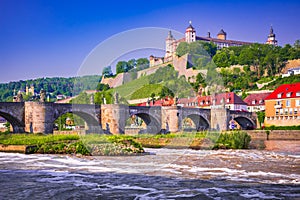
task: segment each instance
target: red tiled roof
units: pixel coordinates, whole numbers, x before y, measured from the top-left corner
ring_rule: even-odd
[[[300,96],[296,96],[296,94],[300,95],[300,82],[296,83],[290,84],[285,84],[281,85],[272,93],[264,100],[278,99],[291,98],[296,98],[296,97],[300,98]],[[288,98],[287,96],[290,92],[290,96]],[[281,94],[281,97],[278,98],[278,95]]]
[[[222,103],[222,99],[223,99],[225,104],[239,104],[246,105],[246,103],[238,96],[233,92],[227,92],[229,93],[224,93],[213,95],[208,96],[198,97],[198,101],[199,105],[208,105],[212,105],[214,100],[215,100],[215,105],[221,105]],[[201,103],[202,101],[202,104]],[[207,103],[208,102],[210,103]]]
[[[178,104],[185,104],[190,103],[197,102],[197,97],[192,97],[188,98],[182,98],[178,99]]]
[[[252,106],[265,105],[265,100],[271,93],[272,92],[268,92],[266,93],[261,93],[253,94],[249,94],[244,100],[245,104],[246,102],[248,106]],[[254,101],[254,105],[253,103]]]

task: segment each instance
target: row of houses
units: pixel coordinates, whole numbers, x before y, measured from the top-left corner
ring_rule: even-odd
[[[288,84],[284,84],[280,86],[272,92],[266,92],[256,93],[250,94],[243,100],[237,95],[233,92],[224,93],[207,96],[202,96],[185,98],[181,98],[175,101],[167,97],[167,98],[159,100],[153,101],[149,101],[137,105],[142,106],[166,106],[175,105],[185,107],[198,107],[202,108],[223,107],[231,110],[245,112],[256,112],[261,111],[265,112],[265,119],[264,126],[271,126],[273,125],[278,126],[291,126],[300,125],[300,82],[298,83]]]

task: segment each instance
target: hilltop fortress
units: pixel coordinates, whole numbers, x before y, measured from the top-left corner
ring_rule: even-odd
[[[211,37],[210,31],[208,32],[206,37],[198,36],[196,34],[196,30],[190,22],[189,26],[185,29],[185,37],[180,39],[176,40],[171,31],[169,31],[168,35],[165,42],[165,57],[158,57],[151,55],[149,58],[149,68],[142,70],[137,72],[137,79],[145,75],[149,75],[155,73],[158,68],[167,66],[169,64],[173,65],[174,69],[178,71],[180,76],[184,75],[187,80],[194,81],[197,74],[200,73],[206,75],[206,70],[196,70],[191,68],[187,69],[186,67],[188,63],[191,60],[189,55],[186,55],[179,57],[176,54],[176,50],[178,46],[181,42],[185,42],[190,43],[197,41],[210,42],[214,43],[217,47],[219,49],[226,47],[236,46],[249,45],[254,42],[249,42],[233,40],[227,40],[227,34],[222,28],[215,38]],[[131,80],[131,76],[128,72],[119,74],[114,78],[103,78],[101,83],[106,84],[113,88],[121,85]],[[271,27],[270,32],[267,38],[266,44],[277,46],[277,42],[272,26]]]

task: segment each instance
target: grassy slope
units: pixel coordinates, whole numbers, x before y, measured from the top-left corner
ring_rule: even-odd
[[[116,91],[118,92],[120,96],[125,98],[127,99],[131,99],[131,95],[137,90],[144,86],[145,85],[149,84],[149,78],[148,76],[144,76],[142,77],[134,80],[110,90],[114,93]]]
[[[130,99],[138,99],[150,97],[151,94],[154,93],[156,97],[159,93],[160,93],[163,87],[162,85],[158,84],[153,84],[149,85],[146,85],[142,87],[137,90],[132,94]]]

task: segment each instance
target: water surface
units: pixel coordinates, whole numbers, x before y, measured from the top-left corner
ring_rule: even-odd
[[[11,153],[0,153],[0,199],[81,199],[300,199],[300,154],[253,150],[229,150],[207,151],[160,149],[145,149],[151,155],[120,157],[85,157],[79,158],[74,156],[60,155],[27,155]]]

